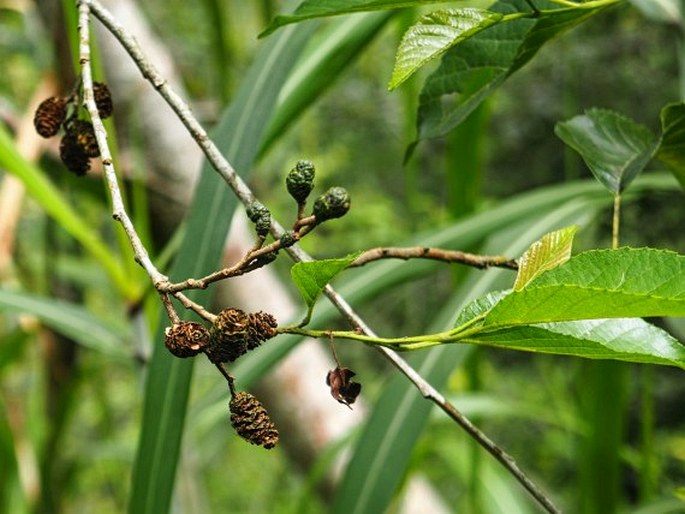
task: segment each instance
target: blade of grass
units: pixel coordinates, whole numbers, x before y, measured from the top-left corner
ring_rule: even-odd
[[[392,13],[370,13],[341,18],[336,20],[324,27],[309,44],[305,52],[298,61],[279,95],[278,106],[269,125],[263,141],[263,147],[260,154],[266,151],[305,110],[308,106],[330,86],[339,75],[367,46],[392,16]]]
[[[28,312],[39,318],[43,323],[62,335],[72,339],[84,347],[101,352],[107,356],[122,359],[130,358],[124,343],[130,336],[126,326],[113,327],[101,321],[82,306],[58,299],[43,297],[27,293],[0,290],[0,311],[7,310],[17,310],[23,312]]]
[[[100,264],[105,270],[120,294],[129,300],[137,298],[139,294],[140,286],[130,280],[122,263],[112,253],[111,249],[104,244],[99,236],[73,208],[53,183],[34,165],[26,160],[21,156],[6,129],[0,125],[0,168],[4,168],[21,180],[29,193],[39,204],[60,226],[80,243]]]
[[[618,511],[620,505],[621,463],[620,452],[623,443],[627,402],[627,391],[629,366],[625,363],[605,361],[592,361],[583,364],[582,371],[583,380],[580,395],[580,412],[591,429],[587,435],[581,439],[579,447],[579,468],[578,511],[589,514],[598,514]]]
[[[173,358],[162,344],[156,344],[153,354],[146,384],[142,427],[134,469],[129,510],[131,514],[155,514],[168,512],[170,504],[179,456],[180,445],[193,366],[191,361]],[[247,74],[237,95],[214,132],[214,139],[219,142],[220,148],[235,168],[244,172],[250,168],[258,150],[263,131],[272,114],[277,95],[290,70],[290,63],[297,59],[314,27],[302,27],[284,32],[269,40],[259,53]],[[188,220],[186,235],[170,274],[173,279],[205,275],[218,265],[226,234],[236,200],[217,174],[205,165]],[[209,291],[195,291],[190,297],[195,301],[205,303],[209,297]],[[164,326],[159,326],[154,340],[162,341]]]

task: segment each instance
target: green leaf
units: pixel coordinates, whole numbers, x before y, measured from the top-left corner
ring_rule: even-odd
[[[646,248],[637,249],[624,248],[616,250],[596,250],[585,252],[570,259],[567,263],[541,275],[523,290],[513,292],[501,300],[485,318],[484,326],[521,325],[537,323],[589,319],[629,317],[670,316],[680,317],[685,316],[685,256],[673,252]]]
[[[571,255],[573,239],[578,228],[577,226],[571,226],[547,234],[538,241],[532,244],[519,260],[519,268],[514,286],[514,290],[519,291],[541,274],[558,266],[568,261]]]
[[[653,157],[658,145],[658,140],[648,128],[612,111],[601,109],[590,109],[586,114],[575,117],[567,121],[558,123],[554,129],[557,136],[579,153],[598,181],[614,194],[618,194],[625,189]]]
[[[465,306],[459,313],[454,324],[454,328],[460,328],[463,330],[467,328],[472,328],[474,324],[482,325],[481,321],[489,311],[507,295],[510,291],[494,291],[482,297],[475,299]]]
[[[661,143],[658,151],[656,157],[667,165],[679,181],[683,189],[685,189],[685,103],[673,103],[665,106],[660,113],[661,126],[662,130]]]
[[[132,478],[132,492],[129,505],[129,514],[162,514],[169,511],[178,460],[193,367],[191,359],[179,359],[172,356],[161,343],[164,336],[164,326],[160,326],[155,337],[157,343],[150,364],[146,383],[142,427]],[[221,149],[236,170],[249,170],[258,151],[262,136],[272,114],[276,99],[294,61],[298,58],[314,28],[303,26],[293,30],[285,30],[267,42],[259,52],[243,81],[240,89],[213,134],[213,139],[219,143]],[[205,164],[189,215],[186,233],[170,274],[174,278],[202,276],[217,268],[236,201],[235,197],[215,171]],[[209,301],[210,290],[194,291],[189,295],[194,301],[202,303]]]
[[[360,252],[342,258],[308,261],[294,264],[291,269],[291,276],[294,282],[301,294],[308,308],[308,312],[302,324],[303,325],[309,322],[315,304],[321,293],[329,282],[338,274],[344,270],[359,256]]]
[[[474,8],[464,8],[435,11],[420,18],[418,23],[409,28],[403,37],[398,49],[392,76],[388,88],[393,90],[406,80],[422,66],[442,55],[450,48],[471,37],[501,20],[502,14]]]
[[[263,37],[270,34],[279,28],[285,25],[315,18],[334,16],[358,12],[393,9],[413,7],[447,2],[449,0],[304,0],[291,15],[278,15],[271,23],[258,37]]]
[[[485,98],[491,94],[513,73],[527,63],[546,42],[600,12],[604,7],[581,7],[574,9],[553,9],[553,4],[544,3],[544,7],[549,6],[552,10],[544,12],[536,18],[517,19],[497,24],[454,47],[444,54],[440,66],[426,80],[420,98],[418,122],[418,140],[442,136],[463,121]],[[489,9],[494,12],[505,14],[532,12],[525,0],[508,0],[498,2]]]
[[[596,359],[607,359],[633,362],[676,366],[685,369],[685,347],[666,332],[638,318],[600,319],[530,325],[482,332],[464,342],[534,352],[572,356]]]

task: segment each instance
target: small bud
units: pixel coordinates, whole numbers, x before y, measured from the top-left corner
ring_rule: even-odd
[[[283,234],[280,239],[280,244],[281,248],[286,248],[291,246],[296,243],[297,240],[293,231],[288,231]]]
[[[258,236],[265,237],[269,232],[271,225],[271,215],[269,210],[264,205],[257,201],[255,201],[248,206],[246,212],[248,217],[255,225],[255,229]]]
[[[86,174],[90,168],[90,159],[85,153],[82,146],[78,142],[76,135],[72,133],[67,133],[62,138],[60,142],[60,157],[67,168],[78,176],[82,176]]]
[[[278,251],[270,251],[272,252],[265,253],[257,257],[254,266],[256,268],[265,266],[276,260],[278,256]]]
[[[238,435],[253,444],[262,446],[266,449],[271,449],[278,443],[279,435],[275,426],[270,419],[266,410],[262,404],[252,395],[246,392],[238,392],[232,398],[229,405],[231,423]]]
[[[332,396],[339,402],[350,407],[355,401],[361,390],[361,384],[352,381],[351,378],[357,374],[348,368],[340,368],[338,365],[334,370],[330,370],[326,377],[326,384],[330,387]]]
[[[108,118],[113,113],[113,104],[110,90],[106,84],[99,82],[93,82],[93,87],[94,99],[98,110],[99,116],[103,119]]]
[[[314,186],[315,168],[312,162],[306,160],[302,160],[297,162],[295,166],[288,174],[286,178],[286,188],[289,193],[299,204],[304,203]]]
[[[93,125],[89,121],[77,119],[68,124],[67,130],[67,134],[72,134],[75,136],[77,144],[82,148],[85,155],[89,157],[97,157],[101,154],[98,146]]]
[[[34,117],[34,126],[38,134],[45,138],[52,137],[58,133],[61,125],[64,121],[66,116],[66,103],[64,98],[52,96],[41,102],[36,111]]]
[[[209,332],[199,323],[183,321],[175,324],[171,327],[167,327],[165,331],[165,345],[170,352],[174,355],[181,358],[191,357],[199,353],[203,352],[209,343]]]
[[[342,217],[347,213],[350,207],[350,198],[348,192],[343,187],[332,187],[325,193],[316,199],[313,208],[313,214],[315,215],[317,224],[327,220]]]

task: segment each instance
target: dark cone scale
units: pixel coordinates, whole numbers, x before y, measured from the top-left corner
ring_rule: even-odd
[[[171,327],[168,327],[165,332],[165,345],[170,352],[174,355],[181,358],[191,357],[205,351],[209,343],[209,332],[199,323],[183,321],[175,324]]]
[[[89,121],[83,120],[75,120],[68,124],[67,133],[75,136],[77,144],[83,149],[83,153],[89,157],[98,157],[100,153],[93,125]]]
[[[212,363],[232,362],[250,350],[257,348],[262,342],[275,336],[277,323],[272,315],[262,312],[248,314],[238,308],[228,308],[223,310],[218,314],[210,331],[210,342],[205,352]]]
[[[93,82],[93,88],[94,98],[100,117],[104,119],[110,117],[113,111],[113,104],[110,90],[106,84],[99,82]]]
[[[261,446],[267,449],[271,449],[277,444],[279,437],[278,431],[270,419],[266,410],[262,404],[252,395],[246,392],[238,392],[232,398],[229,404],[231,423],[239,436],[253,444]]]
[[[38,106],[34,116],[34,126],[38,134],[45,138],[49,138],[56,135],[59,131],[61,125],[64,121],[66,116],[66,103],[64,98],[54,96],[46,99]]]
[[[210,343],[206,353],[211,362],[215,363],[228,362],[232,362],[242,355],[247,352],[247,340],[249,319],[247,314],[243,310],[232,308],[228,308],[223,310],[218,314],[210,331]]]
[[[67,168],[78,176],[82,176],[86,174],[90,168],[90,159],[78,142],[76,134],[72,133],[67,133],[62,138],[60,142],[60,157]]]
[[[263,342],[274,337],[276,334],[277,322],[274,316],[264,312],[260,311],[248,315],[249,322],[248,325],[248,332],[246,341],[248,350],[251,350],[257,347]]]

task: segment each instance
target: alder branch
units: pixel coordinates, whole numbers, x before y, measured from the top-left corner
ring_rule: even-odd
[[[88,20],[90,12],[116,37],[137,65],[143,75],[161,95],[181,120],[207,157],[209,162],[231,188],[243,205],[247,206],[255,200],[255,196],[214,144],[206,132],[192,114],[190,108],[173,90],[152,64],[148,61],[132,36],[114,20],[110,13],[96,0],[79,0],[80,58],[85,101],[94,126],[98,145],[100,149],[107,182],[112,199],[114,219],[120,222],[131,242],[136,260],[145,270],[158,290],[168,285],[168,278],[160,273],[152,263],[124,208],[111,156],[107,144],[107,135],[98,113],[93,94],[90,58]],[[376,346],[378,350],[414,384],[424,397],[437,404],[447,415],[461,426],[505,467],[514,478],[550,513],[559,512],[553,504],[525,473],[519,469],[514,460],[488,438],[466,418],[401,357],[391,350]],[[336,307],[347,319],[353,327],[372,337],[374,333],[341,296],[332,287],[328,286],[323,291]],[[308,261],[312,258],[297,246],[292,246],[285,249],[295,261]],[[271,233],[278,240],[286,231],[275,221],[271,225]]]
[[[111,153],[107,141],[107,133],[100,116],[94,97],[90,56],[89,5],[85,2],[79,2],[79,20],[78,24],[79,34],[79,60],[81,67],[81,77],[84,93],[84,101],[93,126],[102,161],[104,173],[112,204],[113,218],[121,224],[133,248],[135,261],[142,266],[155,286],[168,281],[168,278],[159,271],[152,262],[146,249],[136,231],[134,226],[125,209]]]
[[[392,258],[407,260],[415,258],[436,260],[448,263],[458,263],[481,269],[485,269],[491,267],[497,267],[514,270],[518,270],[518,262],[514,259],[502,256],[488,256],[469,253],[456,250],[448,250],[439,248],[427,247],[379,247],[364,251],[359,257],[353,261],[350,267],[360,267],[377,260]]]

